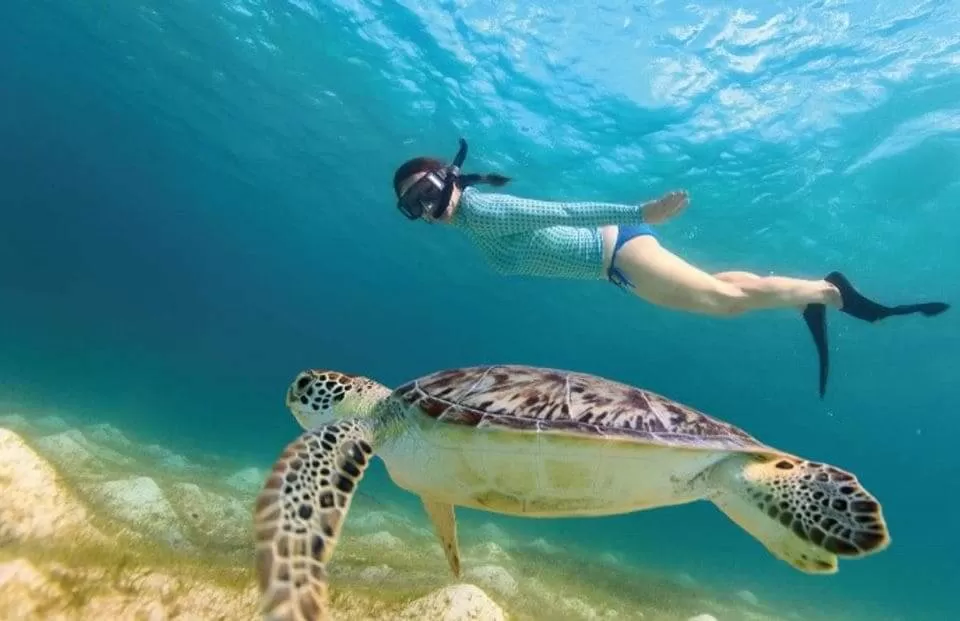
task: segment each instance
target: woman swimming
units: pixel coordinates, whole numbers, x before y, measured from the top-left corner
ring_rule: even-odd
[[[750,311],[784,308],[800,308],[816,345],[820,363],[820,396],[825,394],[829,363],[826,333],[826,306],[830,306],[863,321],[874,322],[892,316],[919,313],[931,317],[949,309],[948,303],[932,302],[889,307],[868,299],[855,289],[843,274],[836,271],[817,281],[734,271],[710,274],[690,264],[661,246],[651,225],[661,223],[681,212],[689,204],[686,192],[678,191],[639,205],[592,202],[550,202],[479,191],[474,185],[504,186],[510,179],[497,174],[461,174],[460,168],[466,155],[466,143],[461,139],[461,149],[451,166],[435,158],[417,157],[399,166],[392,181],[400,209],[408,219],[451,225],[467,233],[499,273],[585,279],[605,279],[651,303],[668,308],[718,316],[732,316]]]

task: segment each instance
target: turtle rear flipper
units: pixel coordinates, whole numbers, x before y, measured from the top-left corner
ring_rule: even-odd
[[[435,501],[425,497],[421,497],[421,501],[439,539],[453,575],[458,578],[461,576],[461,562],[458,542],[455,510],[454,506],[447,503]]]
[[[837,571],[838,557],[857,558],[881,551],[889,545],[890,539],[880,504],[858,481],[853,475],[831,465],[816,463],[785,455],[753,455],[735,455],[717,465],[711,475],[713,485],[709,497],[727,516],[759,541],[775,556],[804,572],[814,574],[831,574]]]
[[[326,565],[332,556],[355,490],[371,458],[373,436],[368,426],[361,421],[347,420],[326,425],[305,433],[288,445],[276,462],[257,499],[255,513],[256,562],[263,618],[272,621],[316,621],[329,619]]]

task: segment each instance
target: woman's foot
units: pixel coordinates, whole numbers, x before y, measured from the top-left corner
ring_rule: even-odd
[[[941,302],[932,302],[889,307],[869,299],[856,290],[843,274],[835,271],[826,276],[824,280],[836,287],[842,300],[841,311],[854,317],[872,323],[892,316],[914,314],[918,313],[928,316],[938,315],[949,309],[951,305]]]

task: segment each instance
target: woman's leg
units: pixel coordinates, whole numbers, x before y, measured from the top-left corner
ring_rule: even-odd
[[[721,316],[728,316],[754,310],[781,308],[802,308],[809,304],[826,304],[839,307],[841,303],[839,292],[835,286],[823,280],[804,280],[781,277],[763,277],[744,272],[726,272],[712,276],[663,248],[653,236],[640,236],[629,241],[620,250],[616,258],[616,265],[630,280],[637,295],[653,303],[672,308]]]
[[[845,313],[871,323],[891,316],[919,313],[928,316],[939,315],[950,308],[949,303],[929,302],[889,307],[870,300],[857,291],[841,273],[833,272],[821,280],[804,280],[780,277],[763,277],[747,272],[727,272],[711,275],[691,265],[662,247],[653,236],[643,235],[626,242],[615,257],[615,266],[632,284],[637,295],[655,304],[672,308],[720,316],[733,315],[752,310],[779,308],[797,308],[803,310],[803,316],[816,346],[819,362],[819,386],[821,399],[825,393],[829,369],[826,324],[826,305],[835,306]]]
[[[792,289],[798,286],[805,287],[814,282],[820,284],[828,281],[819,281],[799,280],[794,278],[775,276],[762,277],[753,273],[738,271],[730,271],[712,274],[716,279],[733,284],[745,290],[749,290],[753,288],[769,288],[782,291]],[[837,307],[841,306],[841,299],[838,292],[835,299],[826,303]],[[809,303],[801,303],[796,307],[798,311],[803,311]]]

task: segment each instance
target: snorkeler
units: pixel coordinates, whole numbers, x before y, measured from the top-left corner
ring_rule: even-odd
[[[719,316],[731,316],[750,311],[784,308],[800,308],[819,355],[820,397],[824,397],[829,367],[826,325],[826,306],[871,323],[896,315],[921,314],[934,317],[950,307],[940,301],[888,307],[865,297],[838,271],[820,280],[807,280],[734,271],[711,274],[701,270],[662,247],[650,225],[660,224],[682,211],[689,204],[686,192],[671,192],[655,200],[638,205],[591,202],[549,202],[478,191],[476,184],[503,186],[511,179],[497,174],[464,174],[460,171],[468,149],[462,138],[457,156],[450,166],[435,158],[418,157],[407,161],[396,170],[393,182],[399,209],[409,219],[450,225],[467,233],[499,273],[507,274],[607,280],[649,302],[667,308]]]

